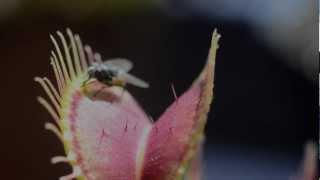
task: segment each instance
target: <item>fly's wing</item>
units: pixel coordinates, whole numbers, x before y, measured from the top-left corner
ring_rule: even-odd
[[[129,72],[133,67],[133,63],[130,61],[126,59],[120,58],[116,58],[114,59],[106,60],[103,64],[107,66],[112,67],[119,69],[120,69],[125,72]]]
[[[120,73],[119,72],[118,78],[124,81],[129,84],[142,88],[148,88],[149,86],[150,85],[146,82],[134,76],[124,72]]]

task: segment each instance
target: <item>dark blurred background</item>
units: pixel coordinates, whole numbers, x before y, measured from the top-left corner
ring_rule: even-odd
[[[186,90],[203,66],[207,56],[210,43],[211,33],[215,27],[222,34],[216,64],[215,96],[206,130],[205,159],[205,179],[230,180],[278,180],[287,179],[297,171],[302,157],[304,143],[309,140],[317,141],[318,115],[317,73],[318,69],[318,2],[310,0],[275,0],[265,1],[243,0],[234,1],[226,0],[114,0],[99,1],[73,0],[68,1],[56,0],[0,0],[0,32],[1,94],[2,98],[1,109],[2,118],[1,133],[1,179],[16,180],[53,180],[71,171],[67,165],[50,165],[50,157],[63,154],[62,146],[56,137],[44,130],[44,123],[52,120],[48,114],[36,101],[36,96],[45,93],[33,80],[33,76],[48,76],[53,78],[49,63],[49,53],[53,47],[49,39],[49,33],[54,34],[56,30],[64,30],[69,27],[81,36],[84,43],[89,44],[106,59],[114,57],[126,57],[136,63],[132,73],[150,82],[151,88],[145,90],[132,87],[128,89],[137,97],[143,107],[156,119],[173,100],[170,84],[174,84],[178,95]]]

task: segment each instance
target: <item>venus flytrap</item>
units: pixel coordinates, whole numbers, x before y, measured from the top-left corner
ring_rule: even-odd
[[[201,179],[200,156],[202,143],[204,139],[204,129],[213,93],[214,68],[216,52],[220,35],[214,30],[212,37],[212,42],[207,62],[202,72],[187,91],[177,98],[156,122],[151,122],[148,117],[128,91],[120,87],[110,86],[94,80],[84,84],[88,77],[87,71],[89,66],[97,59],[89,46],[83,46],[79,36],[67,29],[68,42],[61,32],[57,33],[62,45],[62,49],[53,36],[50,36],[56,50],[51,52],[51,63],[56,80],[57,90],[48,78],[34,78],[43,88],[51,101],[48,101],[41,97],[37,99],[44,106],[53,118],[55,123],[46,123],[45,128],[52,131],[62,141],[66,155],[51,158],[52,163],[67,162],[73,167],[73,172],[60,178],[60,180],[69,180],[74,179],[87,180],[169,180],[190,179],[194,180]]]

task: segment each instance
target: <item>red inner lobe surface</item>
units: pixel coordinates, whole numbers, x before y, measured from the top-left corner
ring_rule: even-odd
[[[101,90],[98,96],[90,99],[81,92],[74,93],[73,97],[71,110],[70,114],[71,128],[73,136],[72,150],[74,150],[78,156],[78,162],[85,176],[89,179],[94,179],[135,180],[137,171],[136,158],[139,151],[140,140],[143,133],[146,129],[151,128],[151,124],[146,115],[130,94],[120,88],[114,87],[107,87]],[[91,93],[99,89],[96,84],[88,90]],[[115,101],[109,101],[110,94],[114,95],[119,100]]]
[[[181,162],[189,148],[189,146],[192,141],[192,135],[196,128],[198,118],[196,117],[201,94],[201,83],[199,82],[193,86],[178,99],[169,107],[155,124],[151,132],[147,148],[143,173],[143,180],[162,180],[171,179],[176,176],[177,168],[181,166]]]

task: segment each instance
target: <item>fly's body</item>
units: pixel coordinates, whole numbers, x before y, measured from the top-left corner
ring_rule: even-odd
[[[132,62],[128,60],[124,59],[111,59],[113,60],[108,60],[104,62],[96,62],[91,65],[88,69],[89,80],[90,79],[95,79],[109,86],[119,86],[124,87],[127,83],[141,88],[148,88],[149,84],[142,80],[128,73],[132,68],[133,66]]]

